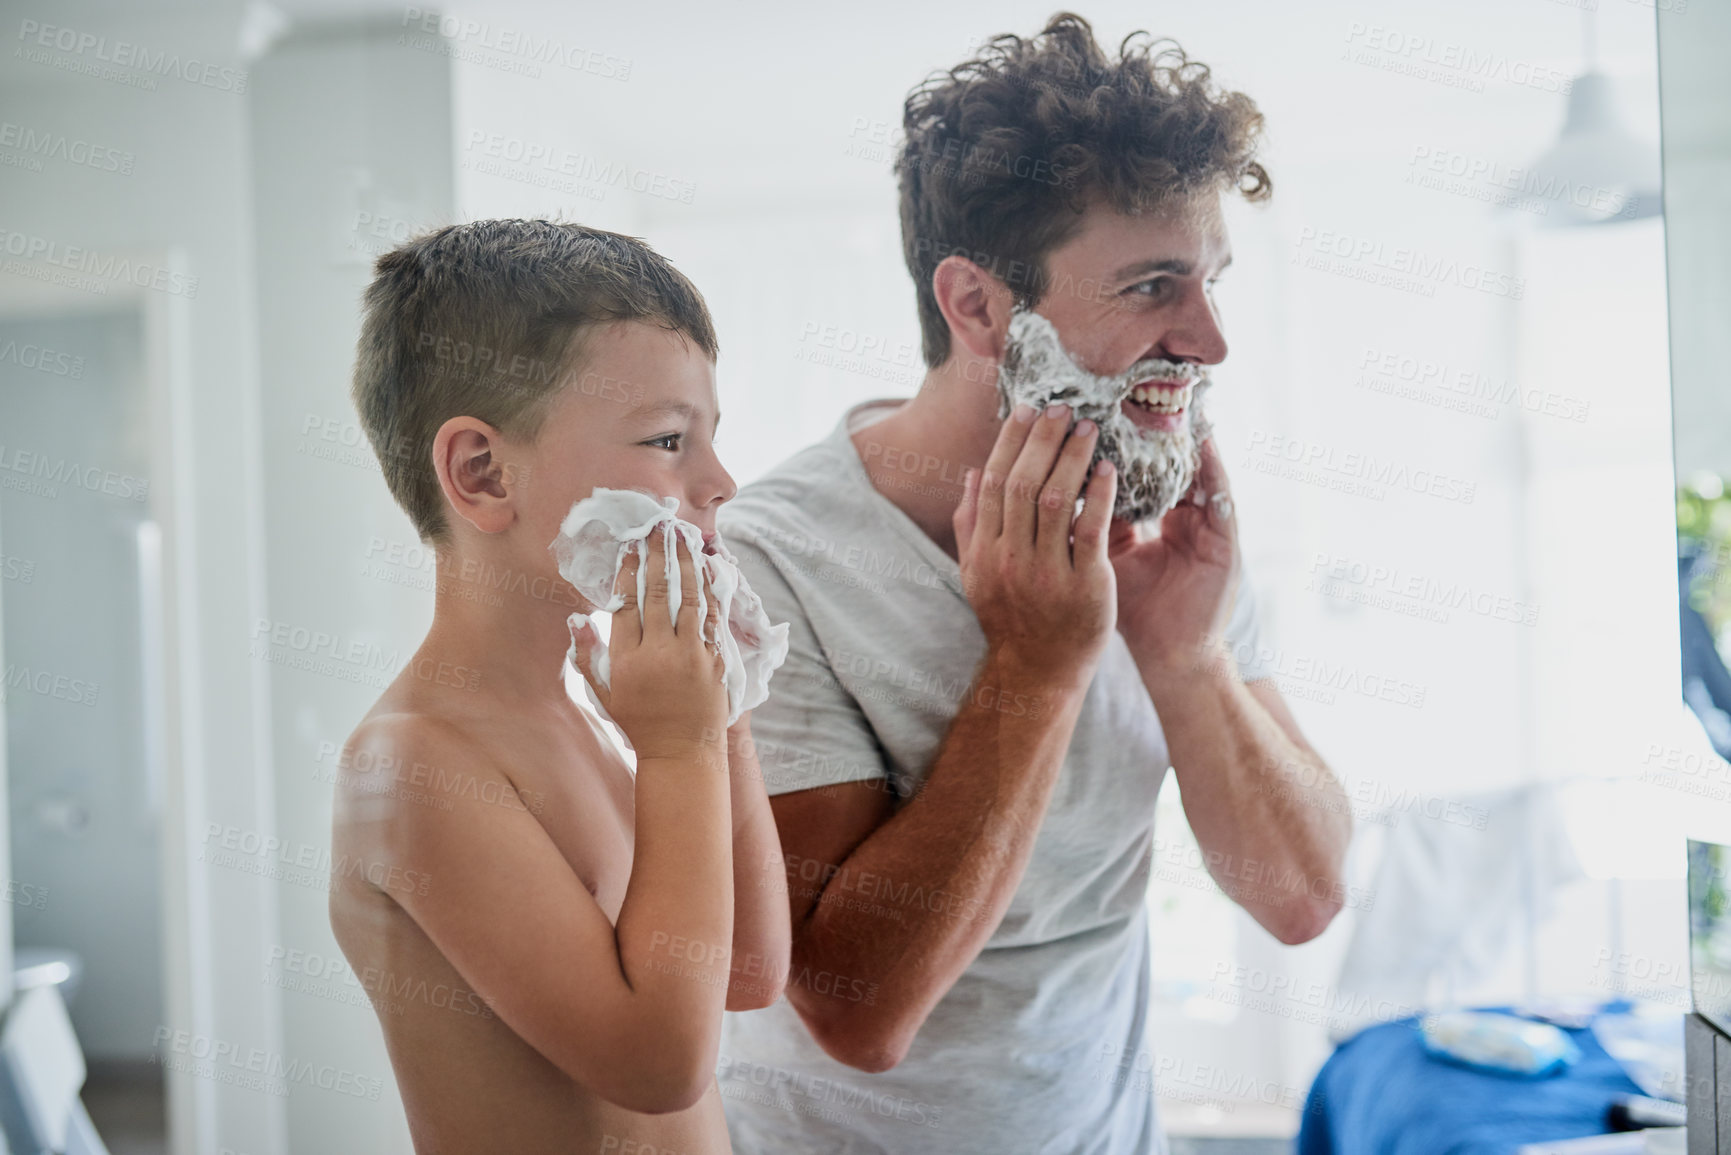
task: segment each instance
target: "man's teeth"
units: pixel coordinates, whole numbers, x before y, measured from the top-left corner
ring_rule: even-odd
[[[1145,406],[1157,413],[1170,413],[1174,414],[1182,412],[1189,404],[1194,386],[1187,384],[1176,388],[1147,385],[1139,385],[1130,390],[1129,399]]]

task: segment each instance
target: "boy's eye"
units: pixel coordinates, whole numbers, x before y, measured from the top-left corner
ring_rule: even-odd
[[[671,450],[677,450],[683,435],[679,433],[670,433],[648,440],[642,444],[662,447]]]

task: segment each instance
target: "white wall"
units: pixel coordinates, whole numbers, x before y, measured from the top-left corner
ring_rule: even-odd
[[[322,648],[317,668],[274,670],[272,701],[278,834],[294,845],[329,846],[336,750],[416,648],[431,620],[431,569],[396,562],[417,537],[387,492],[348,398],[361,299],[376,254],[451,215],[450,64],[441,56],[400,47],[390,26],[339,24],[308,27],[277,43],[254,71],[253,127],[256,140],[254,195],[261,269],[259,301],[266,543],[271,621],[339,639]],[[297,1089],[288,1102],[288,1150],[406,1152],[412,1149],[378,1024],[363,987],[344,969],[322,890],[284,887],[275,949],[253,961],[259,976],[284,986],[285,1044],[291,1053],[340,1056],[343,1066],[384,1087],[377,1100]],[[344,660],[351,652],[371,655],[358,663]]]
[[[205,864],[207,824],[259,833],[274,827],[266,716],[268,673],[248,659],[249,632],[264,608],[257,421],[247,105],[236,84],[241,6],[212,2],[150,12],[90,3],[6,7],[7,52],[0,54],[0,107],[8,122],[130,155],[130,171],[109,171],[50,158],[38,171],[11,165],[0,170],[5,230],[110,256],[130,254],[198,277],[195,291],[142,293],[155,322],[152,353],[173,379],[165,419],[179,439],[168,447],[159,427],[138,430],[158,450],[173,448],[173,467],[153,492],[152,515],[171,528],[170,545],[179,564],[171,582],[180,616],[174,638],[182,673],[181,693],[173,702],[181,749],[175,767],[181,829],[165,828],[167,904],[189,929],[190,939],[169,943],[166,1027],[204,1043],[281,1053],[276,999],[259,990],[257,958],[274,933],[277,887],[254,874]],[[208,1077],[171,1077],[171,1110],[178,1130],[200,1150],[278,1151],[280,1100]],[[228,86],[103,63],[87,36],[119,40],[229,68]],[[28,272],[0,275],[10,298],[33,292],[40,282]],[[36,45],[40,24],[72,31],[66,47]],[[116,862],[116,873],[157,868],[155,863]],[[164,1060],[183,1058],[172,1036],[159,1052]]]
[[[1726,389],[1726,365],[1731,362],[1731,332],[1723,322],[1731,305],[1731,89],[1723,64],[1726,47],[1731,44],[1731,4],[1706,0],[1694,4],[1664,4],[1659,21],[1665,125],[1665,206],[1672,242],[1668,247],[1673,333],[1671,353],[1680,414],[1676,440],[1678,478],[1703,470],[1731,476],[1731,389]]]

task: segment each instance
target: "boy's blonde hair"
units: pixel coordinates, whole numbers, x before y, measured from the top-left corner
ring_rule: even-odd
[[[586,337],[595,326],[621,320],[651,320],[692,340],[713,362],[719,349],[706,304],[692,283],[642,240],[575,224],[536,220],[487,220],[437,229],[380,256],[366,294],[352,390],[353,400],[393,495],[426,543],[441,543],[448,534],[441,493],[430,457],[438,429],[453,416],[474,416],[513,438],[536,437],[552,397],[571,379]]]

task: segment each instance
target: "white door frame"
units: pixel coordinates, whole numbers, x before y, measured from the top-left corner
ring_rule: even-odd
[[[145,729],[146,761],[161,768],[160,882],[163,979],[163,1026],[229,1042],[221,1024],[231,1022],[213,966],[224,928],[209,886],[208,870],[197,861],[207,812],[206,721],[202,702],[199,585],[191,546],[198,519],[192,480],[194,390],[192,372],[191,301],[183,296],[146,289],[122,280],[107,281],[103,295],[15,273],[0,278],[0,319],[11,322],[130,311],[140,319],[150,487],[146,508],[160,530],[160,583],[156,600],[162,628],[156,654],[145,653],[145,677],[157,679],[161,716]],[[199,1076],[189,1065],[164,1063],[168,1150],[176,1155],[213,1155],[223,1147],[218,1119],[234,1117],[233,1094],[217,1079]],[[277,1138],[270,1151],[283,1151],[287,1112],[281,1098],[248,1090],[237,1091],[255,1101],[264,1132]],[[263,1039],[247,1040],[273,1055],[282,1055],[281,1006],[272,989],[262,985],[252,995],[268,1004]],[[135,266],[186,272],[185,255],[177,251],[116,252]],[[260,877],[251,889],[268,926],[275,925],[276,896],[270,880]],[[159,1058],[169,1058],[173,1051],[158,1047]]]

